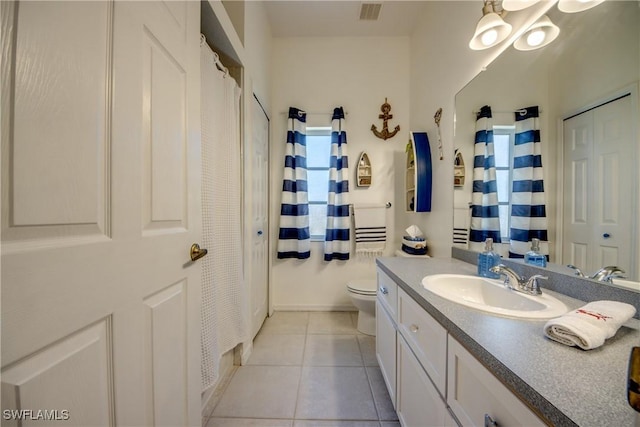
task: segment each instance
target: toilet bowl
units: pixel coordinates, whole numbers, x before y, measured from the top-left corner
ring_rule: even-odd
[[[349,281],[346,286],[352,302],[359,311],[358,315],[357,330],[364,334],[375,336],[376,325],[375,322],[375,307],[377,284],[376,279],[360,279]]]

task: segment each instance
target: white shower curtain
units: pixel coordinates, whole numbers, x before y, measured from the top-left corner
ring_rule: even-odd
[[[209,254],[198,262],[203,262],[202,285],[202,391],[214,385],[219,376],[219,362],[223,354],[248,338],[249,334],[247,307],[248,293],[243,279],[241,229],[241,184],[239,110],[240,90],[232,77],[218,69],[216,65],[217,56],[203,40],[201,48],[202,183],[203,247],[208,248]]]

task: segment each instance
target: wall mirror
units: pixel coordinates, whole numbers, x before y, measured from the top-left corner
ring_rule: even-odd
[[[473,183],[473,144],[475,132],[475,114],[484,104],[492,107],[494,132],[504,139],[514,132],[514,112],[524,107],[539,106],[549,243],[549,254],[554,270],[574,274],[569,268],[559,266],[574,264],[589,276],[602,266],[616,264],[625,270],[628,281],[640,281],[640,237],[640,193],[639,184],[640,154],[638,96],[638,83],[640,76],[640,9],[638,1],[613,1],[609,0],[592,9],[578,13],[562,13],[555,6],[546,14],[560,29],[560,35],[554,42],[538,50],[519,51],[511,47],[463,88],[456,96],[455,147],[466,160],[466,180],[464,185],[452,186],[454,193],[454,229],[468,228],[470,213],[469,208]],[[584,152],[575,151],[584,140],[597,138],[599,134],[624,132],[614,152],[599,152],[593,147]],[[509,189],[506,185],[505,219],[508,230]],[[619,280],[618,285],[637,289],[640,285]],[[618,125],[612,118],[625,117],[626,124]],[[502,243],[501,254],[508,254],[508,243]],[[604,145],[610,147],[614,144],[606,141]]]

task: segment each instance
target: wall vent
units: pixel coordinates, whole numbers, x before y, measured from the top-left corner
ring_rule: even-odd
[[[378,20],[382,6],[382,2],[361,2],[360,16],[359,20],[368,20],[373,21]]]

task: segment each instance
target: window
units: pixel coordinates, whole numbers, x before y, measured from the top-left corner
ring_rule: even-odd
[[[501,238],[503,243],[509,242],[510,237],[510,206],[512,182],[512,175],[511,171],[512,155],[511,148],[514,144],[515,134],[515,126],[493,126],[495,162],[499,211]]]
[[[324,241],[326,226],[326,218],[328,197],[329,175],[331,148],[331,127],[307,127],[306,146],[307,144],[307,176],[311,241]]]

